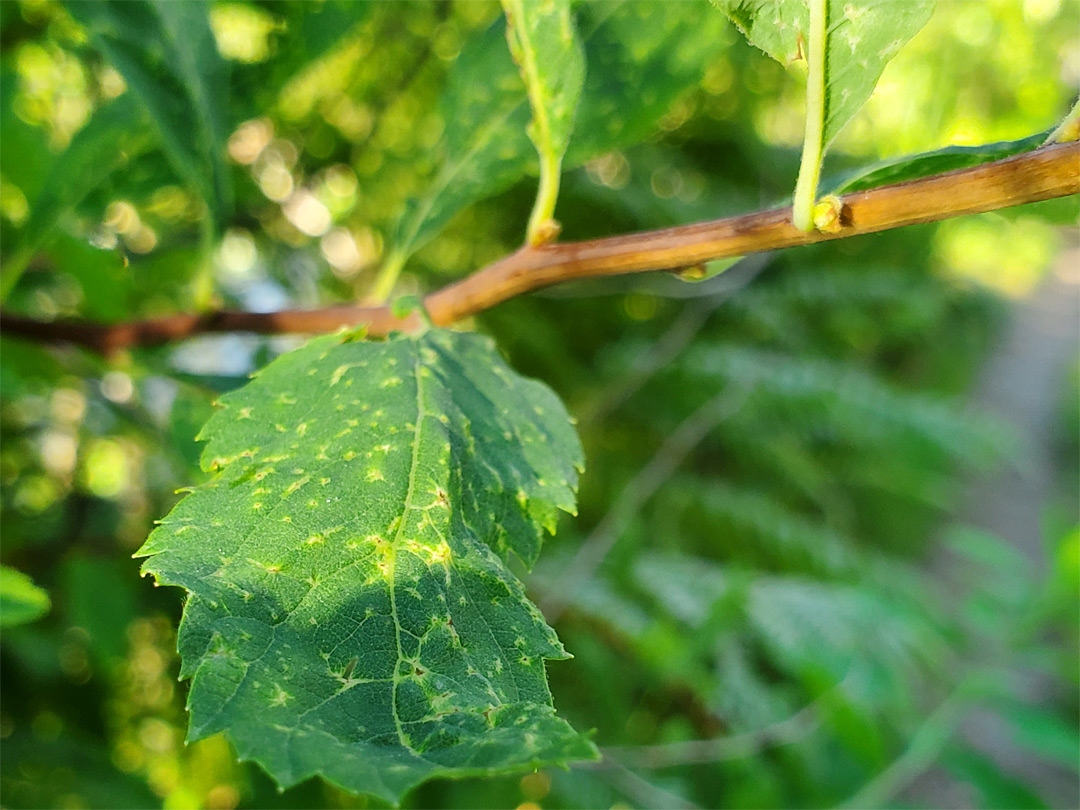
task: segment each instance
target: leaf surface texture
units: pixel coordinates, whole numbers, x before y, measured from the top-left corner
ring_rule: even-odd
[[[553,712],[543,659],[569,657],[505,563],[512,554],[530,566],[538,554],[543,530],[554,531],[558,510],[573,511],[581,450],[567,413],[550,389],[512,373],[486,338],[434,329],[419,337],[395,337],[383,342],[350,341],[341,334],[319,338],[271,363],[248,386],[226,396],[201,435],[208,440],[202,466],[215,474],[172,510],[141,550],[146,569],[162,583],[180,585],[190,592],[179,637],[183,676],[192,676],[190,740],[225,730],[243,758],[255,759],[283,786],[319,773],[346,788],[397,802],[410,787],[432,777],[488,774],[595,756],[593,746]]]

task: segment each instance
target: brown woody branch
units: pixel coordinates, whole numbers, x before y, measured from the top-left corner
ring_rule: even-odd
[[[836,233],[802,232],[792,227],[790,207],[694,224],[594,240],[527,247],[427,296],[424,303],[435,325],[447,325],[525,293],[566,281],[622,274],[678,269],[717,259],[820,242],[997,209],[1080,193],[1080,142],[1054,145],[997,162],[843,196],[840,228]],[[387,307],[341,306],[317,309],[255,313],[225,310],[108,324],[78,319],[47,322],[4,313],[0,319],[0,332],[41,341],[74,343],[104,354],[127,347],[156,345],[202,333],[245,331],[268,334],[329,332],[344,326],[366,324],[370,335],[416,326],[415,318],[401,321]]]

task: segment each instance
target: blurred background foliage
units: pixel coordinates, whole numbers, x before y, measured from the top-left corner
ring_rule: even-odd
[[[1022,548],[978,523],[969,484],[996,469],[1029,470],[1031,440],[983,413],[968,397],[1014,308],[1051,280],[1075,298],[1076,274],[1047,275],[1075,261],[1074,198],[750,259],[700,285],[657,276],[582,283],[509,302],[462,326],[492,332],[517,368],[552,384],[577,416],[589,463],[577,519],[566,520],[527,583],[576,659],[548,667],[557,706],[578,728],[594,728],[607,757],[599,766],[422,786],[408,802],[417,807],[558,807],[1076,806],[1078,746],[1077,365],[1053,377],[1052,476],[1040,497],[1042,547]],[[497,2],[166,4],[160,19],[143,18],[135,5],[0,2],[0,240],[5,268],[20,268],[5,307],[41,319],[78,315],[112,321],[222,304],[261,311],[364,299],[388,256],[402,209],[432,185],[452,137],[483,122],[447,119],[440,100],[462,77],[483,89],[485,74],[461,72],[500,15]],[[318,779],[280,794],[258,768],[237,762],[220,736],[189,746],[174,642],[182,595],[140,579],[130,555],[184,486],[200,479],[194,437],[217,396],[299,339],[230,334],[109,357],[3,338],[0,377],[3,608],[0,790],[4,807],[366,807]],[[801,77],[749,47],[708,4],[629,2],[583,4],[578,25],[606,37],[602,23],[659,14],[672,34],[634,57],[660,59],[654,96],[608,112],[626,117],[625,141],[567,173],[557,213],[567,238],[586,238],[749,211],[789,196],[801,139]],[[874,97],[832,149],[827,175],[916,151],[1023,137],[1055,126],[1080,83],[1080,5],[1074,0],[949,0],[888,68]],[[520,244],[536,182],[516,171],[476,193],[406,264],[397,292],[432,290]],[[590,60],[590,81],[617,83],[622,64]]]

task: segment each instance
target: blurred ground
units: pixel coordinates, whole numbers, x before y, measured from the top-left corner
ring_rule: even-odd
[[[1080,233],[1069,233],[1072,245],[1061,252],[1052,269],[1035,289],[1014,303],[1000,344],[988,360],[971,400],[977,411],[991,413],[1012,428],[1018,441],[1018,455],[1009,464],[972,481],[966,510],[959,521],[1006,541],[1030,564],[1029,576],[1043,577],[1049,568],[1048,513],[1065,503],[1074,519],[1080,507],[1071,474],[1060,454],[1063,381],[1077,355],[1080,323]],[[1080,807],[1080,787],[1074,773],[1058,767],[1013,742],[998,712],[977,709],[963,722],[960,733],[967,743],[987,754],[1006,773],[1023,779],[1056,807]],[[908,795],[938,807],[971,807],[980,804],[970,788],[936,768],[916,781]],[[1034,669],[1015,665],[1009,676],[1017,692],[1033,704],[1047,705],[1065,698],[1052,681]],[[942,546],[935,555],[931,567],[965,565]]]

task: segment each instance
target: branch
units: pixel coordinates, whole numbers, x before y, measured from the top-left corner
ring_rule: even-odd
[[[527,247],[427,296],[424,303],[435,325],[448,325],[524,293],[567,281],[640,272],[680,269],[717,259],[803,245],[923,223],[1080,193],[1080,142],[1051,145],[997,162],[843,196],[839,231],[802,233],[791,224],[791,208],[778,209],[689,225],[587,241]],[[393,329],[408,329],[419,325],[416,317],[400,321],[385,307],[345,306],[311,310],[286,310],[268,313],[222,311],[109,324],[77,319],[46,322],[4,313],[0,319],[0,332],[48,342],[70,342],[106,354],[122,348],[160,344],[202,333],[246,331],[268,334],[329,332],[344,326],[366,324],[370,335],[384,335]]]

